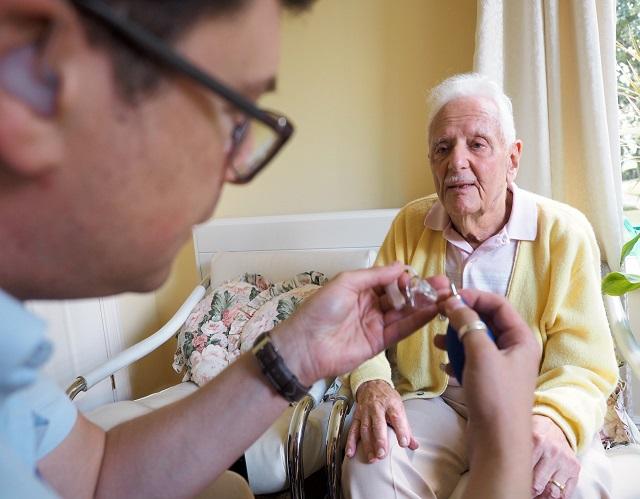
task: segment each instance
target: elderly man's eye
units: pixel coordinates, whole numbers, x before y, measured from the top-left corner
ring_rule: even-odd
[[[438,144],[440,145],[436,145],[434,149],[434,154],[439,155],[445,154],[447,152],[448,148],[449,147],[445,144]]]

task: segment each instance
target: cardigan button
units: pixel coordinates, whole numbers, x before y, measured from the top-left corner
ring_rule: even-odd
[[[447,318],[444,314],[439,313],[441,314],[438,314],[438,317],[440,321],[444,321],[448,319]]]

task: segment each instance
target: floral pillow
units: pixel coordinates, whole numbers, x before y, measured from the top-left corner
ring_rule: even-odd
[[[240,353],[250,349],[256,337],[261,333],[269,330],[292,313],[302,300],[314,292],[327,281],[323,274],[316,272],[306,272],[297,275],[292,279],[273,284],[259,274],[246,274],[237,279],[226,282],[212,291],[198,303],[177,335],[177,348],[174,358],[173,367],[176,372],[186,371],[183,381],[192,381],[199,385],[204,384],[218,374],[238,357]],[[249,326],[245,334],[245,325]]]
[[[278,295],[270,299],[263,303],[249,320],[245,323],[241,333],[241,352],[245,352],[251,349],[257,337],[262,333],[273,329],[277,324],[290,316],[304,299],[317,291],[320,286],[315,284],[306,284]]]
[[[620,445],[626,445],[630,443],[640,444],[640,432],[629,416],[625,408],[624,399],[624,393],[626,386],[625,381],[619,380],[616,388],[607,401],[607,410],[603,426],[600,431],[600,436],[603,446],[607,449]]]

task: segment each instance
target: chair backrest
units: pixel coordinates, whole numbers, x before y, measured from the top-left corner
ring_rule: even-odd
[[[202,277],[210,274],[212,286],[246,272],[258,272],[275,281],[289,278],[301,271],[317,270],[332,278],[339,271],[370,266],[398,210],[366,210],[360,211],[213,220],[195,228],[193,233],[197,264]]]

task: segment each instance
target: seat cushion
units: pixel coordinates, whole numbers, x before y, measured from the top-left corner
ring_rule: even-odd
[[[161,391],[134,401],[123,401],[102,406],[84,415],[90,420],[105,430],[107,430],[123,422],[148,413],[154,410],[167,405],[183,398],[197,390],[197,386],[193,383],[189,382],[184,382]]]

